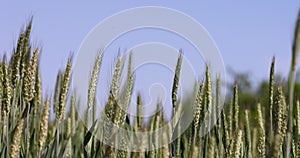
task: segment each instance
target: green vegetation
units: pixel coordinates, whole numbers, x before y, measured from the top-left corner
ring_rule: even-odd
[[[193,108],[193,120],[185,132],[177,136],[182,124],[176,122],[168,124],[163,111],[157,113],[151,117],[147,126],[144,121],[143,103],[141,94],[136,98],[138,115],[133,119],[133,123],[131,126],[127,112],[132,96],[135,77],[132,68],[132,55],[129,56],[128,63],[124,63],[122,56],[118,56],[114,69],[108,100],[101,114],[101,121],[97,120],[96,101],[96,89],[103,56],[101,50],[94,62],[94,68],[92,72],[89,85],[87,107],[85,114],[85,119],[81,120],[75,110],[78,102],[76,94],[69,89],[70,85],[73,59],[70,55],[64,70],[58,73],[54,92],[49,92],[44,99],[40,75],[39,60],[40,50],[31,46],[30,41],[30,35],[32,24],[32,19],[20,34],[16,47],[10,59],[3,55],[0,67],[0,134],[0,153],[1,157],[109,157],[227,157],[300,157],[300,122],[299,85],[296,81],[296,67],[300,43],[300,14],[297,21],[292,48],[292,59],[288,82],[275,80],[275,57],[271,61],[269,81],[263,82],[258,90],[257,96],[250,94],[244,90],[246,86],[242,87],[240,83],[244,82],[237,77],[232,87],[232,97],[225,104],[224,110],[221,109],[220,92],[221,83],[220,78],[216,80],[216,89],[213,89],[209,65],[206,68],[205,81],[196,83],[193,97],[188,100],[179,100],[178,91],[180,74],[183,55],[180,51],[174,76],[172,94],[172,111],[173,117],[179,118],[178,112],[187,108]],[[158,136],[153,134],[139,141],[135,135],[131,138],[127,135],[117,135],[115,126],[134,132],[143,131],[153,131],[167,125],[170,132],[162,133]],[[131,152],[128,146],[140,147],[144,140],[148,140],[148,145],[157,149],[147,151]],[[128,64],[126,83],[122,88],[120,81],[124,64]],[[51,107],[55,113],[55,122],[49,121]],[[120,150],[100,142],[109,142],[126,150]],[[163,144],[173,138],[176,138],[171,144]],[[92,122],[91,128],[87,129],[84,125]],[[160,140],[164,146],[155,148]],[[133,140],[135,144],[127,144],[128,139]],[[212,128],[209,133],[205,134],[205,129],[209,129]],[[212,115],[212,120],[207,120],[208,115]],[[157,102],[157,109],[163,103]]]

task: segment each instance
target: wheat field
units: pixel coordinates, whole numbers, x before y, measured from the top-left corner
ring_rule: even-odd
[[[299,98],[294,97],[295,77],[300,41],[300,16],[297,17],[293,43],[291,47],[292,60],[287,84],[277,83],[274,78],[276,58],[271,59],[268,87],[268,99],[267,104],[256,101],[255,110],[247,109],[241,106],[239,102],[239,80],[236,80],[232,88],[233,94],[228,103],[226,101],[224,111],[220,101],[220,78],[214,84],[211,78],[210,67],[206,65],[205,81],[197,82],[193,96],[188,103],[179,99],[178,94],[179,81],[183,54],[179,52],[176,69],[174,76],[172,92],[172,110],[173,117],[179,117],[175,114],[186,107],[193,108],[193,120],[183,134],[176,136],[176,130],[181,129],[181,124],[175,123],[168,127],[169,132],[162,133],[162,139],[156,135],[149,135],[147,143],[153,150],[140,151],[136,152],[130,150],[128,146],[142,146],[143,142],[130,135],[114,136],[115,129],[111,125],[135,132],[140,131],[153,131],[168,125],[163,111],[151,116],[148,126],[146,125],[143,117],[135,117],[131,123],[126,111],[131,100],[136,101],[138,115],[143,116],[143,103],[141,94],[132,99],[133,87],[135,80],[135,76],[132,69],[132,56],[129,57],[127,70],[123,70],[123,62],[122,57],[118,56],[114,69],[108,98],[103,111],[96,111],[96,94],[98,81],[98,77],[100,72],[103,53],[100,52],[95,60],[94,65],[90,78],[87,107],[85,114],[86,119],[80,119],[76,110],[78,103],[78,97],[70,88],[73,59],[72,55],[68,58],[64,69],[58,72],[54,92],[44,92],[41,83],[39,60],[41,50],[32,46],[30,39],[32,20],[28,22],[23,31],[19,35],[17,43],[9,60],[4,53],[0,66],[0,134],[0,153],[1,157],[94,157],[130,157],[134,158],[167,157],[257,157],[300,157],[300,109]],[[122,71],[127,71],[126,82],[122,88],[120,81]],[[50,108],[54,108],[55,120],[50,122]],[[204,121],[207,111],[213,116],[211,121]],[[109,142],[121,148],[115,148],[102,142]],[[202,136],[205,128],[211,128],[210,132]],[[86,122],[93,123],[89,129],[85,127]],[[165,144],[163,142],[175,137],[174,141]],[[135,144],[128,144],[128,139],[133,139]],[[160,140],[163,146],[155,147]],[[97,118],[97,113],[101,113],[101,118]],[[218,85],[214,90],[212,84]],[[161,103],[157,102],[158,108]],[[215,119],[216,124],[212,124]],[[204,122],[204,127],[200,126]]]

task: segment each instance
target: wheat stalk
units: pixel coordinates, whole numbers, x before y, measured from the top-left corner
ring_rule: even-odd
[[[233,119],[232,126],[234,135],[237,132],[238,128],[239,112],[238,97],[238,85],[236,81],[233,88],[233,104],[232,109],[233,107],[232,111],[233,109],[233,116],[232,121]]]
[[[88,92],[88,109],[90,109],[92,103],[95,97],[96,93],[96,89],[98,81],[99,74],[102,61],[103,53],[101,52],[103,51],[99,52],[96,58],[93,69],[92,74],[90,80]]]
[[[54,109],[53,109],[56,114],[56,121],[58,121],[59,104],[60,90],[61,90],[60,88],[62,83],[63,73],[60,71],[59,71],[56,78],[55,86],[53,102],[54,106]]]
[[[108,103],[106,107],[105,108],[105,112],[107,116],[108,119],[112,119],[110,120],[117,125],[119,125],[120,121],[119,118],[120,120],[119,114],[120,116],[120,109],[117,96],[118,96],[120,83],[120,79],[122,71],[123,61],[122,63],[122,58],[123,57],[119,56],[116,64],[112,80],[110,92]],[[107,133],[107,135],[111,135],[109,134]]]
[[[108,102],[105,107],[104,112],[104,129],[103,127],[104,133],[104,142],[110,141],[115,142],[115,132],[117,131],[112,131],[112,123],[118,126],[121,121],[118,119],[120,119],[119,114],[120,116],[120,108],[118,103],[118,99],[116,97],[118,96],[120,80],[122,69],[123,64],[121,56],[119,56],[116,64],[112,80]],[[105,152],[105,156],[113,156],[114,152],[112,148],[108,146]]]
[[[288,123],[287,130],[288,130],[286,142],[286,156],[289,157],[291,143],[291,136],[293,128],[293,117],[294,103],[294,99],[295,81],[295,76],[297,61],[299,52],[300,36],[300,9],[298,12],[298,16],[294,33],[294,39],[292,47],[292,59],[291,64],[288,81],[289,94],[289,98]]]
[[[223,146],[225,153],[226,156],[229,156],[229,150],[228,150],[230,143],[229,132],[227,131],[229,131],[227,123],[226,118],[224,111],[221,111],[221,116],[222,132],[222,140]]]
[[[269,80],[269,109],[269,113],[267,113],[268,118],[266,119],[269,119],[269,124],[265,124],[270,128],[267,128],[266,132],[268,132],[267,141],[269,150],[271,147],[271,142],[273,139],[274,134],[273,131],[273,114],[272,116],[274,97],[274,84],[275,62],[275,57],[272,58],[272,59],[270,71]]]
[[[117,60],[117,61],[114,72],[111,85],[111,95],[115,97],[117,97],[119,92],[120,81],[123,65],[122,58],[120,55]]]
[[[64,120],[65,116],[65,112],[67,97],[69,89],[70,79],[71,73],[72,61],[72,57],[69,57],[65,71],[63,78],[60,92],[58,109],[57,114],[57,116],[56,116],[58,120]]]
[[[241,153],[242,141],[242,130],[238,130],[235,142],[234,149],[234,157],[236,158],[240,158]]]
[[[23,44],[22,49],[23,47],[22,52],[20,70],[21,75],[21,79],[23,79],[25,75],[27,67],[29,63],[30,59],[30,55],[31,51],[29,50],[31,50],[30,45],[29,43],[32,25],[32,17],[28,24],[25,31],[25,35]]]
[[[246,139],[245,137],[246,153],[248,158],[252,158],[252,154],[251,147],[252,147],[251,142],[251,132],[249,118],[249,112],[247,109],[245,112],[245,135]]]
[[[121,105],[122,103],[123,107],[121,110],[120,118],[119,118],[121,126],[122,125],[123,125],[125,121],[125,119],[127,115],[127,111],[130,104],[130,103],[132,96],[134,81],[134,75],[132,65],[132,53],[130,53],[129,57],[128,66],[127,75],[127,79],[124,92],[121,94],[124,94],[121,100]]]
[[[221,81],[220,76],[217,76],[216,85],[216,89],[215,106],[216,110],[215,111],[216,127],[215,134],[217,139],[217,143],[219,152],[219,155],[224,155],[224,153],[222,141],[222,134],[221,118],[219,118],[221,114],[222,109],[221,100]]]
[[[259,103],[257,106],[258,117],[259,133],[258,144],[257,149],[259,157],[265,157],[266,155],[266,147],[265,142],[266,140],[265,135],[265,131],[264,126],[262,113],[261,109],[261,105]]]
[[[17,44],[17,48],[15,52],[12,57],[10,65],[11,69],[12,73],[11,71],[12,82],[12,86],[15,87],[18,81],[20,76],[19,77],[20,73],[20,66],[22,54],[22,50],[25,38],[25,33],[22,31],[19,36],[18,42]]]
[[[181,68],[183,56],[182,50],[180,48],[179,53],[179,55],[177,61],[175,72],[174,79],[173,79],[172,96],[172,117],[174,117],[178,107],[176,107],[178,98],[178,94],[179,80]],[[176,149],[176,145],[178,140],[174,140],[176,141],[173,143],[171,148],[173,156],[178,154],[179,151]],[[173,131],[175,127],[174,128],[174,124],[171,125],[172,131]],[[177,147],[178,149],[178,146]]]
[[[136,114],[137,126],[139,128],[143,128],[144,126],[143,111],[143,106],[142,99],[140,94],[138,94],[137,101],[137,116]]]
[[[37,49],[34,50],[33,56],[26,70],[24,78],[24,99],[27,104],[34,98],[35,90],[35,79],[37,67],[38,66],[39,50]]]
[[[24,124],[25,118],[21,118],[18,122],[16,127],[14,131],[13,138],[10,151],[10,157],[13,158],[18,158],[20,155],[21,144],[21,140]]]
[[[2,81],[3,87],[3,96],[2,103],[3,111],[2,109],[3,115],[2,113],[3,117],[7,117],[10,111],[11,107],[12,90],[10,82],[10,79],[8,69],[6,62],[6,58],[4,55],[2,65],[3,79],[3,83]]]
[[[181,68],[183,56],[182,50],[180,48],[179,53],[179,54],[176,67],[175,72],[174,78],[173,81],[172,96],[172,101],[173,109],[175,108],[178,97],[177,94],[178,96],[178,90],[179,80]]]
[[[205,96],[205,102],[206,100],[205,105],[204,112],[208,114],[204,117],[211,117],[212,110],[211,112],[212,104],[212,87],[211,82],[210,69],[208,65],[206,65],[206,78],[205,87],[206,91]],[[209,129],[210,129],[210,124],[211,118],[208,119],[210,120],[206,123],[205,127]]]
[[[35,82],[35,102],[36,108],[41,106],[38,106],[42,104],[42,84],[41,82],[40,69],[38,65],[37,70],[35,76],[36,81]]]
[[[41,157],[41,153],[46,141],[47,136],[48,132],[48,123],[50,111],[50,100],[47,98],[44,104],[43,112],[41,118],[40,128],[40,132],[38,147],[39,145],[38,150],[39,154]]]
[[[280,85],[277,89],[277,91],[274,102],[274,108],[273,112],[274,120],[274,130],[276,135],[277,133],[280,137],[279,146],[280,146],[279,150],[282,151],[282,147],[284,139],[286,133],[287,125],[287,106],[285,100],[285,98],[282,91],[282,87]]]
[[[214,137],[210,137],[210,143],[208,151],[208,156],[206,156],[212,158],[213,157],[217,157],[216,149],[217,150],[216,148],[215,150],[216,142],[216,141]]]
[[[196,98],[195,103],[193,122],[193,130],[192,130],[193,132],[194,142],[196,142],[197,131],[199,131],[200,117],[201,112],[202,114],[202,106],[201,106],[203,103],[204,88],[204,84],[202,84],[204,83],[200,84],[199,89],[198,89]]]

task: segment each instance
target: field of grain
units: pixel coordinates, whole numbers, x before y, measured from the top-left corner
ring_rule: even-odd
[[[129,57],[127,70],[122,69],[123,61],[120,55],[115,64],[108,100],[103,111],[101,111],[101,118],[97,118],[95,107],[96,93],[99,75],[103,55],[100,51],[94,63],[94,68],[91,74],[89,86],[86,119],[80,119],[76,110],[78,100],[76,94],[70,90],[73,59],[72,54],[67,61],[64,69],[58,73],[54,92],[43,92],[39,68],[40,48],[34,48],[30,42],[30,36],[32,25],[32,20],[29,21],[24,29],[19,35],[18,40],[13,53],[9,59],[3,53],[0,68],[0,131],[1,135],[0,142],[0,157],[107,157],[130,157],[134,158],[141,157],[149,158],[166,157],[257,157],[300,157],[300,109],[299,98],[295,97],[295,75],[300,43],[300,16],[297,17],[294,38],[291,50],[292,59],[287,83],[277,83],[274,78],[275,70],[275,57],[270,62],[270,70],[268,86],[267,103],[256,101],[254,110],[240,105],[239,98],[239,80],[236,80],[232,88],[233,93],[231,98],[226,103],[223,111],[220,99],[220,79],[212,83],[210,71],[210,67],[206,66],[205,80],[196,84],[193,97],[187,102],[179,99],[178,92],[180,73],[183,54],[179,55],[173,81],[172,96],[172,113],[174,117],[180,117],[176,114],[186,107],[193,108],[193,120],[183,134],[176,135],[182,124],[168,124],[164,112],[157,113],[150,118],[149,124],[145,125],[143,117],[135,117],[132,124],[124,109],[128,109],[130,100],[135,100],[137,104],[137,110],[140,116],[144,113],[142,109],[143,103],[141,95],[132,99],[133,88],[135,77],[132,68],[132,56]],[[144,147],[145,143],[133,134],[139,131],[154,131],[166,125],[168,131],[158,135],[150,132],[146,135],[146,146],[153,150],[147,150],[133,151],[131,145],[136,149]],[[131,135],[116,135],[116,126],[131,132]],[[121,71],[127,71],[126,82],[122,88],[120,81]],[[55,113],[55,121],[49,121],[51,107]],[[212,119],[206,121],[206,114],[212,114]],[[88,122],[93,125],[88,129],[84,126]],[[171,138],[176,138],[171,143],[167,143]],[[209,133],[205,134],[205,129],[210,129]],[[217,85],[215,89],[211,88],[213,84]],[[128,144],[129,140],[133,140],[133,144]],[[157,102],[158,108],[161,103]]]

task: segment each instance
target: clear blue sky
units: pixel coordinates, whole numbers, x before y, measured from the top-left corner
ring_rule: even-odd
[[[31,15],[35,16],[32,34],[32,43],[43,48],[41,59],[42,78],[44,83],[44,89],[53,89],[56,76],[58,69],[64,67],[70,52],[76,52],[84,38],[91,29],[103,19],[113,14],[126,9],[143,6],[161,6],[175,9],[185,13],[194,18],[206,28],[216,43],[220,51],[226,66],[231,67],[237,71],[248,71],[252,72],[251,79],[257,81],[267,77],[272,56],[276,55],[276,71],[286,75],[289,69],[291,56],[291,49],[294,27],[300,2],[296,0],[282,1],[251,1],[246,2],[236,1],[183,2],[179,1],[132,1],[86,2],[62,1],[51,2],[49,1],[18,1],[20,2],[6,1],[0,3],[0,55],[4,52],[11,52],[13,46],[16,42],[18,34]],[[127,46],[123,44],[124,49],[132,47],[132,45]],[[150,37],[152,40],[156,38]]]

